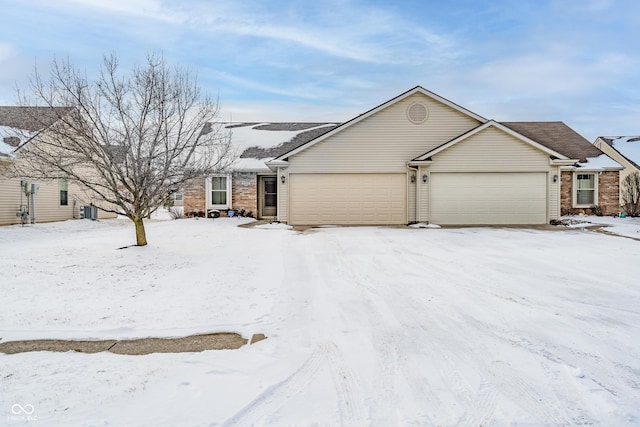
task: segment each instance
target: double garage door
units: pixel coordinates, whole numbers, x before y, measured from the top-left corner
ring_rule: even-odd
[[[498,224],[545,224],[547,220],[548,203],[546,173],[431,173],[429,185],[429,219],[431,223],[446,225]],[[378,225],[407,223],[407,174],[289,174],[289,223],[295,225],[335,224],[340,225]]]
[[[545,224],[547,220],[547,194],[546,173],[432,173],[430,185],[430,222],[437,224],[463,225],[472,224]]]

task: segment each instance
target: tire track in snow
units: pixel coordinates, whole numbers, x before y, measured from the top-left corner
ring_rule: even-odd
[[[332,378],[337,392],[340,411],[341,425],[346,426],[357,426],[364,425],[364,403],[362,400],[362,394],[354,373],[345,362],[336,346],[333,342],[328,342],[321,345],[328,361],[331,369]]]
[[[252,426],[259,422],[264,418],[272,414],[276,411],[292,398],[307,387],[311,382],[313,378],[326,361],[325,349],[321,347],[314,351],[301,367],[283,381],[267,389],[235,415],[222,424],[226,427],[232,427]]]
[[[486,381],[484,381],[480,384],[471,407],[471,411],[467,413],[464,418],[466,421],[463,425],[470,427],[475,427],[489,425],[491,424],[496,407],[497,390],[493,385]]]
[[[380,394],[372,406],[370,413],[372,427],[385,427],[398,425],[395,401],[397,403],[399,399],[397,393],[398,357],[397,345],[393,334],[389,332],[383,332],[374,335],[374,339],[378,344],[376,348],[379,359],[377,365],[376,376],[373,384],[374,390]]]
[[[562,415],[547,402],[542,395],[520,378],[519,373],[504,361],[496,360],[487,367],[487,371],[493,378],[493,383],[503,394],[511,399],[526,412],[536,418],[548,425],[568,425],[569,423]]]
[[[382,356],[379,365],[383,367],[376,379],[376,384],[380,387],[373,391],[381,394],[375,397],[376,410],[371,413],[371,425],[389,425],[388,420],[395,419],[395,408],[399,404],[395,385],[399,375],[403,377],[418,399],[430,401],[429,408],[446,408],[438,392],[433,387],[429,378],[419,374],[425,370],[423,364],[406,355],[407,352],[428,355],[440,359],[444,352],[438,350],[438,345],[430,339],[427,343],[422,333],[417,340],[415,335],[409,335],[417,318],[428,312],[421,307],[416,311],[412,296],[404,296],[397,292],[391,292],[383,286],[374,286],[377,281],[373,274],[357,275],[353,272],[372,271],[382,276],[388,273],[381,270],[375,260],[364,260],[368,264],[374,262],[368,269],[353,264],[352,257],[346,256],[347,251],[336,236],[330,236],[339,253],[338,263],[334,268],[339,269],[359,290],[371,323],[374,327],[373,343],[378,355]],[[452,364],[439,364],[438,374],[444,384],[454,385],[454,394],[469,393],[470,388],[461,386],[466,383],[455,370],[451,369]],[[423,418],[418,422],[424,422],[424,418],[428,419],[427,424],[434,425],[438,424],[434,418],[437,414],[424,412],[420,414]],[[390,329],[389,323],[395,320],[399,327],[395,330]],[[379,295],[381,303],[376,305],[370,297]],[[381,311],[376,311],[374,307],[382,308],[387,316],[383,316]],[[395,347],[395,351],[389,351],[390,344]],[[386,369],[386,367],[391,363],[392,369]],[[418,405],[420,409],[424,409],[424,405]],[[396,348],[403,348],[402,353]],[[397,251],[397,257],[402,255]],[[393,356],[395,360],[388,360]]]

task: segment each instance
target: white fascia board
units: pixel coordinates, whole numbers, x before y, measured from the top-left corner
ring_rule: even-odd
[[[277,172],[278,168],[285,168],[289,165],[288,161],[287,161],[275,159],[264,163],[273,172]]]
[[[571,166],[577,163],[579,163],[579,159],[550,159],[550,165],[555,166]]]
[[[305,144],[282,155],[274,160],[283,160],[304,150],[320,142],[345,129],[371,116],[382,110],[415,94],[420,93],[446,105],[453,109],[466,115],[482,123],[487,122],[487,119],[472,112],[417,85],[416,87],[378,106],[346,122],[332,130],[310,141]]]

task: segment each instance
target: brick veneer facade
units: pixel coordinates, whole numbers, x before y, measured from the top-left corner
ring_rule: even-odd
[[[232,181],[232,205],[234,209],[244,209],[246,212],[251,211],[256,218],[258,215],[258,199],[257,195],[258,191],[258,183],[257,174],[254,172],[237,172],[233,174]]]
[[[254,217],[258,215],[257,195],[258,191],[257,185],[258,181],[256,172],[237,172],[232,174],[232,205],[233,209],[242,209],[253,212]],[[206,192],[205,179],[195,179],[185,186],[183,203],[185,216],[189,217],[198,216],[205,216],[206,212]],[[221,211],[222,216],[226,214],[226,211]]]
[[[619,171],[605,171],[598,174],[598,206],[602,211],[602,215],[616,215],[620,213],[619,196]],[[585,208],[573,208],[573,174],[576,172],[566,171],[562,171],[561,176],[561,215],[582,213],[583,211],[589,214],[594,214],[593,209]]]
[[[205,179],[194,179],[185,185],[183,193],[183,203],[184,215],[187,217],[199,216],[201,217],[205,216],[206,205],[205,194]]]

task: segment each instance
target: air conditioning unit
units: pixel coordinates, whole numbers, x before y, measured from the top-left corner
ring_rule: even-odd
[[[98,216],[98,212],[97,207],[89,205],[90,206],[82,206],[81,209],[82,218],[87,219],[93,220],[97,220]]]

